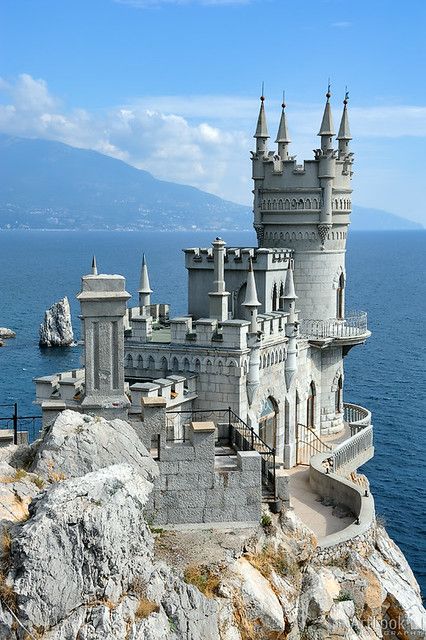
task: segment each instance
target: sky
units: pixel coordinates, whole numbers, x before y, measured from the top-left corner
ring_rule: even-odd
[[[353,201],[358,205],[386,210],[426,224],[424,153],[426,138],[426,83],[423,79],[426,60],[426,2],[422,0],[235,0],[0,0],[0,133],[57,140],[74,146],[98,150],[151,173],[157,177],[192,185],[238,203],[251,204],[250,157],[262,86],[264,81],[271,150],[275,148],[282,93],[285,89],[292,153],[301,162],[314,156],[328,81],[330,77],[335,128],[337,132],[346,85],[350,95],[350,119],[355,156]]]

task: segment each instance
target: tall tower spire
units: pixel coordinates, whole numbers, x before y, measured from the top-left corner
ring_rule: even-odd
[[[267,149],[267,141],[269,136],[264,105],[265,98],[264,95],[264,86],[262,82],[262,94],[260,98],[261,103],[260,108],[257,124],[256,131],[253,138],[256,138],[256,153],[259,155],[266,155]]]
[[[282,109],[279,127],[276,140],[275,141],[278,145],[278,154],[281,158],[281,160],[288,160],[288,146],[291,141],[289,136],[286,117],[285,110],[286,105],[285,102],[285,95],[283,91],[283,96]]]
[[[339,146],[339,156],[349,153],[349,143],[352,138],[349,125],[348,111],[347,106],[349,98],[349,94],[346,89],[344,100],[343,102],[344,106],[341,120],[338,134],[337,138]]]
[[[152,291],[150,285],[147,265],[145,253],[143,255],[141,269],[139,291],[138,289],[139,299],[139,307],[148,306],[151,304],[150,298]]]
[[[328,89],[326,95],[326,103],[321,124],[320,130],[318,134],[321,138],[321,149],[325,152],[333,148],[333,141],[332,139],[335,134],[332,114],[330,102],[331,92],[330,81],[328,84]]]

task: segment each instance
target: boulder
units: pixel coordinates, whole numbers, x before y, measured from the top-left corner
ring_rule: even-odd
[[[2,327],[0,327],[0,338],[3,339],[7,339],[14,338],[16,337],[16,333],[12,330],[8,328]]]
[[[3,580],[3,594],[7,584],[11,588],[14,602],[8,604],[0,597],[0,637],[15,640],[24,636],[10,612],[13,608],[20,622],[29,632],[27,637],[41,637],[45,640],[62,640],[76,637],[86,640],[218,640],[217,603],[206,598],[192,586],[185,583],[165,565],[154,563],[153,538],[142,514],[153,485],[128,464],[110,466],[88,474],[51,485],[34,499],[29,508],[29,519],[11,529],[12,541],[8,562],[9,569]]]
[[[65,297],[51,306],[45,313],[44,320],[39,329],[39,342],[40,346],[70,346],[74,344],[74,339],[69,302],[67,297]]]
[[[128,463],[144,478],[151,481],[159,474],[158,466],[150,455],[133,428],[126,422],[119,419],[107,420],[98,416],[94,417],[68,410],[61,413],[45,433],[37,448],[30,470],[48,480],[53,480],[80,476],[115,464]]]

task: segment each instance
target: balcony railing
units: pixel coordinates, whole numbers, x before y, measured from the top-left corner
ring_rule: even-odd
[[[373,450],[373,426],[365,426],[347,440],[336,447],[332,452],[331,456],[333,461],[332,468],[335,473],[341,469],[345,469],[349,472],[353,471],[359,466],[358,462],[362,456],[366,462],[371,456],[370,454]]]
[[[355,435],[357,433],[366,427],[371,426],[371,412],[361,406],[350,403],[344,403],[344,420],[349,424],[351,436]]]
[[[300,324],[300,333],[301,337],[316,339],[339,338],[354,338],[368,334],[367,321],[367,313],[363,311],[352,313],[344,319],[341,320],[333,318],[325,320],[303,319]]]

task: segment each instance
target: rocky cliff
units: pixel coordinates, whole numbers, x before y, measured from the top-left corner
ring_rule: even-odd
[[[426,614],[422,607],[418,586],[399,548],[391,541],[382,527],[376,526],[375,547],[364,554],[351,551],[334,563],[319,560],[315,538],[290,511],[280,516],[265,515],[258,527],[172,530],[153,529],[143,515],[158,469],[131,426],[119,420],[108,421],[65,411],[45,433],[42,440],[29,447],[0,449],[0,524],[1,528],[0,635],[1,639],[88,640],[267,640],[374,639],[385,638],[416,639],[426,637],[424,629]]]
[[[40,346],[70,346],[74,343],[74,339],[69,302],[66,296],[46,310],[43,323],[40,325],[39,334],[39,342]]]

